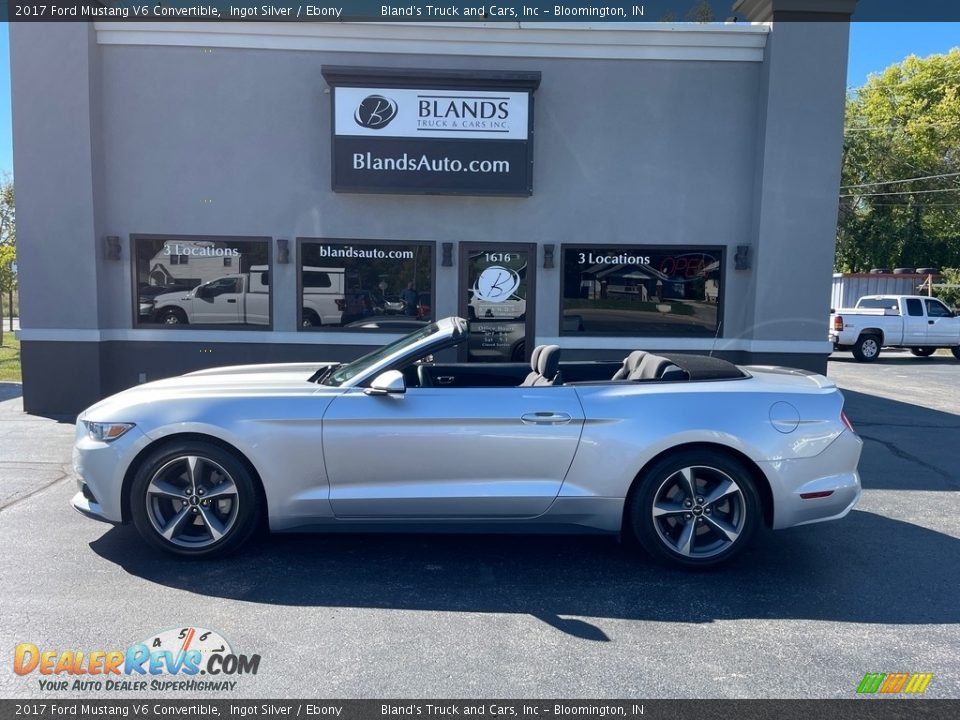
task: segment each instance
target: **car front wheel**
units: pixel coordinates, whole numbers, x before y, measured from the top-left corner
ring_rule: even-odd
[[[928,357],[934,354],[937,348],[927,347],[915,347],[910,349],[910,351],[914,356],[921,357]]]
[[[217,445],[201,441],[186,441],[163,446],[147,457],[136,472],[130,492],[131,513],[135,526],[142,537],[154,547],[177,555],[206,558],[225,555],[237,549],[251,537],[259,523],[258,495],[252,474],[237,456]]]
[[[629,511],[629,519],[634,535],[646,551],[661,563],[690,568],[712,567],[729,561],[747,546],[761,521],[760,501],[752,475],[742,463],[719,451],[703,450],[681,452],[663,458],[645,472],[637,492],[633,495]]]
[[[168,308],[159,313],[158,318],[159,322],[166,325],[174,325],[189,324],[185,314],[182,310],[175,308]]]

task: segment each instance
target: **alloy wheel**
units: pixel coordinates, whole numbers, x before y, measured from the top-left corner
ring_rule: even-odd
[[[200,549],[213,545],[230,533],[236,523],[239,510],[239,493],[235,481],[223,466],[209,458],[198,455],[182,455],[169,460],[154,473],[147,484],[145,496],[147,516],[154,530],[167,542],[185,548]]]
[[[656,491],[651,509],[653,524],[660,541],[673,552],[690,559],[704,559],[716,556],[728,550],[741,537],[747,520],[743,491],[732,477],[718,468],[706,466],[687,466],[667,476]]]

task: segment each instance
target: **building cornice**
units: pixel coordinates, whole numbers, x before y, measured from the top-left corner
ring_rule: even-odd
[[[97,22],[95,27],[98,45],[173,46],[401,54],[549,58],[681,60],[761,62],[770,27],[764,24],[624,23],[597,24],[583,23],[188,23],[177,22],[123,23]]]

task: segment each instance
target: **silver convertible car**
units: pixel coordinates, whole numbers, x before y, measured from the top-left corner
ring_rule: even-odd
[[[423,327],[351,363],[252,365],[206,370],[137,386],[101,401],[79,415],[73,464],[80,484],[72,505],[85,515],[113,523],[132,522],[147,543],[179,555],[208,557],[238,549],[266,522],[272,531],[424,530],[516,532],[600,532],[634,539],[659,561],[694,567],[720,564],[742,551],[761,524],[776,529],[844,517],[859,499],[858,464],[862,443],[842,412],[843,396],[827,377],[779,367],[740,367],[712,357],[632,352],[620,362],[561,362],[559,346],[536,347],[530,365],[445,363],[436,360],[469,336],[466,320],[451,317]]]

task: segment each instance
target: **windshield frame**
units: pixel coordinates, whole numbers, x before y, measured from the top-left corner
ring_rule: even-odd
[[[417,329],[349,363],[338,366],[334,372],[325,375],[318,383],[324,386],[331,387],[354,387],[363,385],[367,381],[385,371],[412,361],[429,354],[443,346],[454,345],[462,341],[466,334],[466,321],[457,317],[448,317]]]

